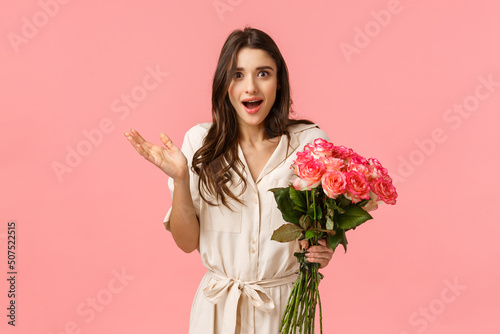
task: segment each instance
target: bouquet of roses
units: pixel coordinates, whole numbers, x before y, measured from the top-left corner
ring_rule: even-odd
[[[318,240],[326,238],[326,244],[334,250],[340,243],[347,252],[346,231],[353,229],[373,217],[368,212],[375,210],[380,203],[395,204],[397,196],[396,190],[386,169],[374,158],[366,159],[349,148],[337,146],[318,137],[313,144],[307,144],[302,152],[297,152],[297,158],[291,166],[298,177],[288,187],[271,189],[284,220],[288,222],[273,232],[272,239],[281,242],[291,242],[297,240],[307,240],[310,245],[318,245]],[[282,334],[295,333],[298,328],[301,333],[314,333],[316,305],[319,304],[320,328],[322,334],[322,313],[318,285],[323,276],[318,272],[319,263],[308,263],[305,256],[306,250],[294,253],[300,263],[299,276],[292,289],[282,320],[280,330]]]

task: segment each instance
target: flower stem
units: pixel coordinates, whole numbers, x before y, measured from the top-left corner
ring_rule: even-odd
[[[318,294],[317,296],[319,305],[320,321],[320,334],[323,334],[322,319],[322,312],[321,301],[319,292],[319,288],[318,286],[319,282],[318,281],[316,286],[318,290]]]
[[[317,229],[317,224],[316,213],[316,209],[315,200],[314,189],[312,192],[313,207],[314,213],[314,228]],[[316,240],[314,240],[314,244],[316,244]]]
[[[293,315],[291,323],[292,329],[293,329],[296,327],[298,311],[298,306],[301,299],[302,290],[303,282],[303,273],[301,272],[300,276],[299,283],[297,291],[297,295],[294,301],[295,302],[293,308]]]
[[[300,264],[299,275],[292,288],[282,320],[280,328],[280,333],[285,334],[313,334],[315,331],[315,323],[316,307],[319,303],[320,323],[320,328],[321,334],[323,333],[322,326],[322,316],[321,301],[319,295],[319,284],[323,276],[319,272],[319,264],[309,262],[305,259],[304,252],[298,252],[294,254],[297,258]]]

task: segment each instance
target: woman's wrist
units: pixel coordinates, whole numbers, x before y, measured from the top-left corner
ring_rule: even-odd
[[[190,176],[189,178],[189,173],[184,174],[186,175],[182,175],[177,177],[173,179],[174,183],[174,187],[183,186],[189,186]]]

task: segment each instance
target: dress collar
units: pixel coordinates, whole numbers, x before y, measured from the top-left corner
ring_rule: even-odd
[[[290,141],[287,140],[287,136],[283,134],[278,145],[261,172],[257,180],[255,182],[249,173],[249,169],[242,150],[238,143],[238,156],[245,166],[244,174],[250,185],[257,191],[256,187],[262,178],[287,161],[290,156],[299,148],[299,145],[305,145],[305,143],[300,143],[299,134],[304,131],[318,126],[318,124],[302,124],[300,123],[287,127],[290,135]],[[212,123],[198,123],[199,125],[208,130]]]

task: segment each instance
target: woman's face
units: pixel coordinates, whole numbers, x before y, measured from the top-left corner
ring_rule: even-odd
[[[260,126],[268,115],[275,101],[278,84],[277,75],[277,67],[273,58],[264,50],[245,47],[238,52],[237,57],[236,71],[229,86],[228,91],[229,98],[236,112],[239,126]]]

